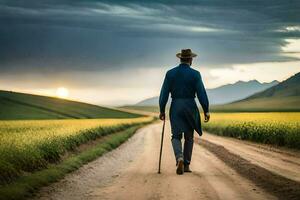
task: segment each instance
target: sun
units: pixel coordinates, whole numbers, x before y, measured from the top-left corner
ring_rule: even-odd
[[[57,88],[56,92],[56,96],[60,98],[67,98],[69,96],[69,92],[67,88],[63,87],[58,87],[60,88]]]

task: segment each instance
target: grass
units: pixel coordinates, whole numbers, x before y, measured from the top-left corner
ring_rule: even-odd
[[[144,118],[120,119],[103,119],[61,120],[30,120],[4,121],[0,121],[0,185],[6,184],[11,182],[22,176],[22,175],[46,168],[51,163],[59,162],[61,158],[66,152],[74,150],[79,145],[103,136],[127,129],[128,128],[140,124],[152,121],[152,117],[142,117]]]
[[[269,113],[212,113],[211,117],[211,121],[208,123],[203,123],[204,130],[217,135],[226,136],[237,138],[244,140],[248,140],[261,143],[283,146],[300,149],[300,112],[282,113],[278,112],[273,113],[267,112]]]
[[[292,96],[290,97],[281,97],[263,98],[251,99],[223,105],[216,105],[211,107],[212,112],[299,112],[300,110],[300,97],[298,96]]]
[[[22,177],[18,179],[14,182],[10,184],[6,185],[0,187],[0,199],[10,200],[11,199],[23,199],[27,197],[31,197],[35,191],[37,191],[40,187],[45,186],[62,178],[68,173],[73,171],[77,169],[86,163],[91,161],[105,153],[117,147],[122,143],[132,136],[135,132],[142,125],[136,125],[127,129],[117,133],[109,135],[104,141],[78,154],[73,155],[69,157],[61,162],[57,164],[49,164],[46,169],[29,174]]]
[[[105,118],[130,118],[141,117],[141,115],[125,112],[110,108],[103,107],[95,105],[79,102],[50,97],[35,95],[20,93],[5,91],[0,91],[0,120],[10,120],[41,119],[65,119],[69,118],[78,119]]]
[[[120,107],[122,108],[131,110],[144,111],[156,113],[159,113],[159,107],[157,106],[122,106],[124,107]]]

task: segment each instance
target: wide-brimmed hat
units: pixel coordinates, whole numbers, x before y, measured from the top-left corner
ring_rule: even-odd
[[[176,56],[179,58],[192,58],[197,56],[197,54],[193,53],[191,49],[183,49],[182,48],[181,53],[177,53]]]

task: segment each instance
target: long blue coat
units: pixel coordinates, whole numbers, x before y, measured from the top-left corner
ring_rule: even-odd
[[[206,91],[204,87],[200,73],[196,70],[192,69],[188,64],[181,63],[181,64],[175,67],[167,72],[162,86],[159,99],[160,111],[161,113],[165,113],[165,109],[170,93],[172,100],[169,114],[170,118],[172,133],[177,133],[195,130],[201,137],[202,133],[200,115],[195,100],[196,94],[205,113],[209,112],[209,102],[207,96]]]

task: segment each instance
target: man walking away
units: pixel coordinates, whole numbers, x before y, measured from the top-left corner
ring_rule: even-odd
[[[172,134],[172,144],[176,160],[177,167],[176,172],[178,174],[182,174],[185,172],[191,172],[189,165],[190,165],[193,146],[194,129],[201,137],[202,133],[201,124],[199,112],[195,100],[195,96],[197,95],[199,101],[204,111],[205,122],[208,122],[210,118],[209,109],[209,104],[205,88],[204,87],[200,73],[196,70],[191,68],[193,58],[197,56],[189,49],[182,49],[181,52],[175,55],[180,59],[180,64],[167,72],[162,86],[159,99],[160,113],[159,119],[164,120],[165,118],[165,109],[170,92],[172,100],[169,114]],[[184,149],[182,152],[182,146],[181,141],[183,132],[184,134]]]

